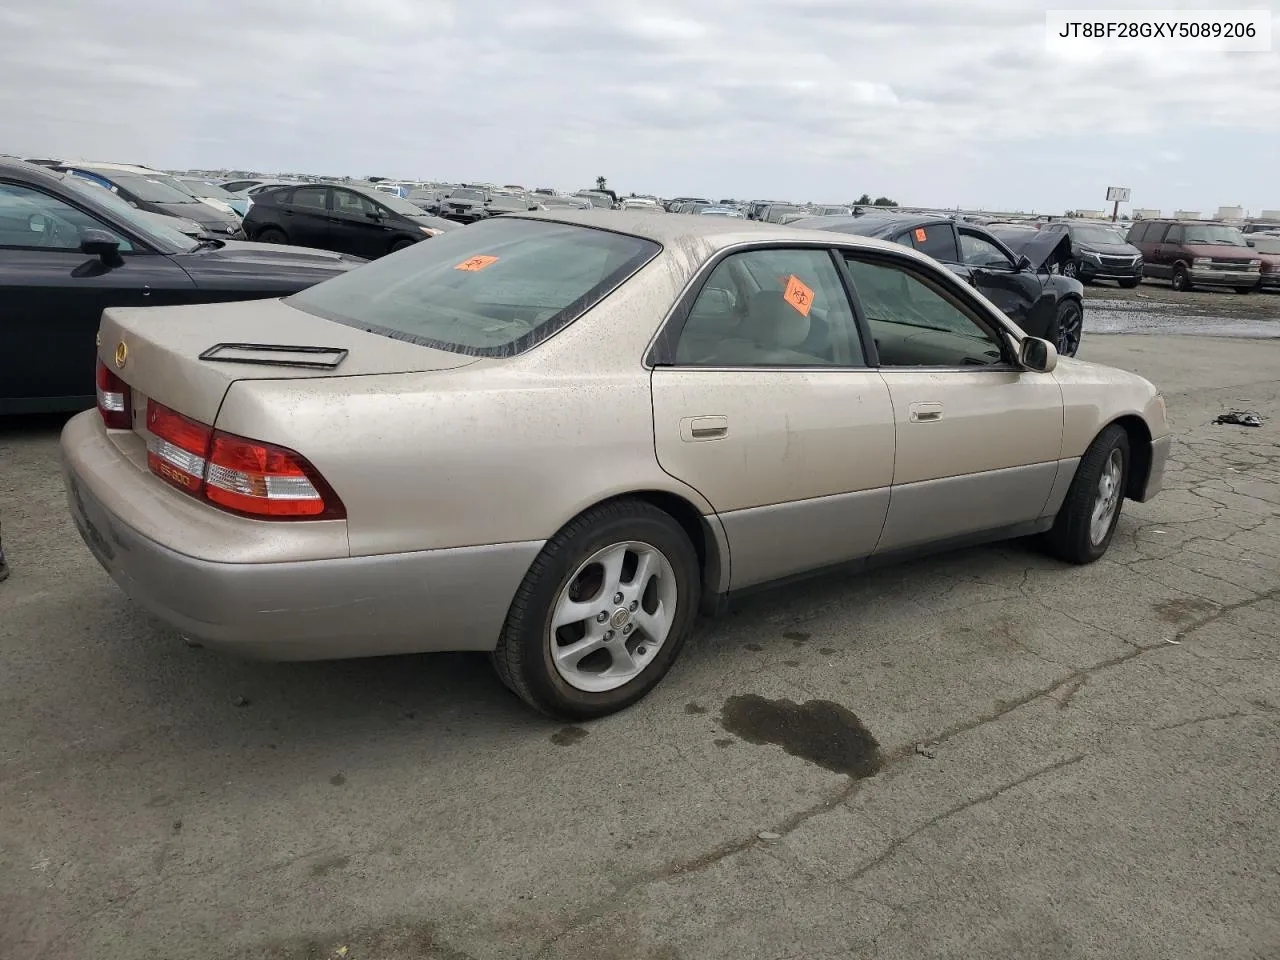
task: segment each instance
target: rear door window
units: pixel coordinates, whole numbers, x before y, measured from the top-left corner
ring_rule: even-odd
[[[326,198],[329,191],[327,187],[308,187],[295,189],[289,205],[298,210],[315,213],[326,211]]]
[[[550,221],[525,220],[509,215],[440,235],[393,258],[381,259],[302,291],[286,300],[294,307],[334,321],[433,348],[479,356],[512,356],[526,351],[586,312],[660,251],[659,243],[633,236]]]
[[[911,229],[905,235],[907,243],[922,253],[944,263],[959,263],[959,257],[955,232],[951,224],[931,224]]]

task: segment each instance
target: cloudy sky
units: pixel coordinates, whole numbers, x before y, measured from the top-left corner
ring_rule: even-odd
[[[0,153],[138,162],[161,167],[199,167],[490,181],[576,189],[603,175],[620,191],[844,202],[866,191],[912,204],[1048,211],[1102,206],[1107,185],[1129,186],[1136,206],[1213,212],[1220,205],[1279,209],[1280,53],[1186,53],[1160,49],[1089,56],[1052,53],[1046,47],[1045,7],[1090,7],[1074,0],[512,0],[128,0],[0,0]],[[1126,0],[1124,8],[1274,9],[1273,3]]]

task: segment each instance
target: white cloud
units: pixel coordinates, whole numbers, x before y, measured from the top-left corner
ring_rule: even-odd
[[[1274,104],[1280,100],[1280,54],[1139,54],[1063,60],[1045,50],[1044,11],[1020,0],[557,0],[336,0],[304,7],[265,0],[131,0],[127,17],[109,5],[81,0],[29,4],[0,0],[7,74],[32,80],[0,90],[0,151],[148,161],[158,164],[527,181],[575,187],[605,173],[618,186],[657,191],[777,196],[793,192],[833,199],[883,192],[919,202],[1081,206],[1077,191],[1107,170],[1170,169],[1191,153],[1181,142],[1197,124],[1258,138],[1276,134]],[[1214,204],[1223,173],[1207,167],[1186,203]],[[1255,205],[1280,206],[1260,171]]]

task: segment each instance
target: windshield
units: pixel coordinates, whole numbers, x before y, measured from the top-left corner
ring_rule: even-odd
[[[1240,246],[1247,246],[1243,236],[1237,228],[1224,225],[1189,225],[1185,227],[1184,242],[1190,244],[1202,244]]]
[[[199,180],[187,179],[180,182],[185,186],[197,197],[225,200],[230,199],[238,199],[222,188]]]
[[[120,189],[127,192],[142,202],[172,204],[199,203],[189,192],[185,192],[158,179],[138,174],[90,171],[109,180]]]
[[[297,308],[331,320],[401,340],[468,355],[511,356],[527,350],[584,313],[661,250],[657,244],[641,238],[553,222],[501,217],[438,236],[397,256],[378,260],[293,295],[287,302]]]
[[[198,246],[198,242],[179,231],[137,210],[110,190],[73,175],[65,175],[62,180],[63,185],[73,194],[79,194],[107,209],[118,222],[165,252],[190,252]]]
[[[459,199],[477,201],[483,202],[485,198],[483,191],[472,189],[456,189],[448,196],[453,199]]]
[[[1091,244],[1124,244],[1128,242],[1118,229],[1099,226],[1075,226],[1071,232],[1078,243]]]

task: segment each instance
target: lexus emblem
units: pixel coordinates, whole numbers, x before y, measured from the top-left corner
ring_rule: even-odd
[[[114,357],[114,361],[115,365],[118,369],[122,369],[126,364],[128,356],[128,350],[127,345],[124,341],[120,341],[115,348]]]

